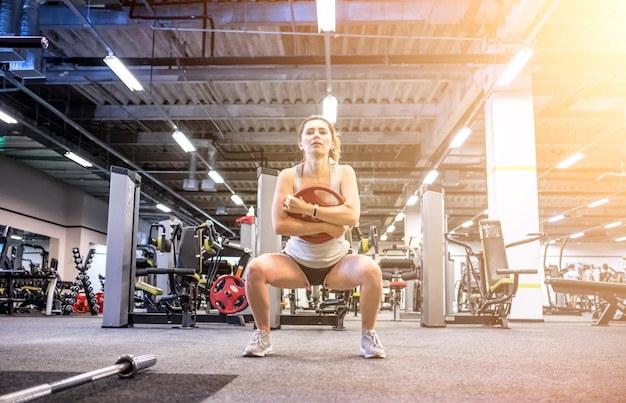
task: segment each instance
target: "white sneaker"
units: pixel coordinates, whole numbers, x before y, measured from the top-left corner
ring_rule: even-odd
[[[383,346],[374,330],[368,330],[362,332],[360,351],[362,356],[365,358],[387,358]]]
[[[261,330],[257,329],[253,334],[253,335],[247,346],[244,349],[242,355],[245,357],[262,357],[271,353],[273,349],[271,339],[269,334]]]

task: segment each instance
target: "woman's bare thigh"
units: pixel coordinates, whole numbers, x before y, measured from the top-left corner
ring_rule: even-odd
[[[350,254],[341,259],[327,276],[326,281],[327,286],[334,289],[343,290],[347,290],[355,288],[362,283],[364,274],[369,265],[376,264],[371,258],[361,255],[354,255]]]
[[[278,288],[302,288],[306,287],[307,281],[305,275],[295,261],[287,255],[278,253],[267,253],[255,258],[254,264],[261,268],[267,283]]]

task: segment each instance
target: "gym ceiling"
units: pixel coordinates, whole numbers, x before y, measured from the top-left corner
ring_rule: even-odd
[[[315,1],[176,1],[61,0],[27,3],[37,17],[32,28],[50,42],[46,49],[15,49],[15,53],[30,51],[37,57],[31,67],[2,60],[0,107],[17,118],[18,124],[0,124],[0,149],[5,155],[26,163],[100,199],[108,200],[110,166],[122,166],[138,171],[142,178],[141,216],[151,222],[169,217],[155,208],[157,201],[171,206],[174,214],[190,225],[213,218],[219,231],[231,237],[239,231],[236,222],[257,200],[257,168],[264,167],[281,170],[300,161],[295,128],[305,116],[322,113],[320,104],[329,91],[338,99],[338,127],[343,133],[343,161],[357,170],[362,202],[361,226],[365,233],[373,223],[382,235],[434,166],[440,173],[435,183],[444,186],[448,228],[475,233],[477,227],[459,228],[464,221],[481,219],[487,206],[484,103],[492,88],[489,71],[503,68],[526,43],[535,53],[522,72],[532,77],[535,124],[540,229],[558,239],[582,231],[586,234],[574,242],[612,242],[626,234],[626,136],[625,129],[626,91],[626,3],[622,0],[480,0],[336,1],[336,32],[328,36],[317,30]],[[110,53],[121,59],[141,82],[145,91],[130,91],[102,61]],[[175,127],[186,133],[198,150],[187,154],[171,138]],[[453,137],[464,125],[473,131],[459,150],[447,147]],[[62,156],[69,149],[95,164],[87,170]],[[557,164],[579,151],[586,156],[568,169],[557,169]],[[214,185],[206,180],[209,167],[218,171],[227,183]],[[243,199],[245,206],[236,206],[230,198],[234,192]],[[587,206],[605,197],[609,202],[594,209]],[[402,224],[388,239],[400,241]],[[566,217],[555,224],[546,221],[559,213]],[[623,223],[609,230],[603,226],[618,221]]]

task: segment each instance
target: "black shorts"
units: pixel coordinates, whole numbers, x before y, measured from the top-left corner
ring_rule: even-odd
[[[335,265],[323,268],[312,268],[305,266],[301,264],[296,261],[290,256],[285,253],[285,255],[289,256],[300,268],[305,275],[307,279],[308,285],[325,285],[325,280],[327,276],[332,269]]]

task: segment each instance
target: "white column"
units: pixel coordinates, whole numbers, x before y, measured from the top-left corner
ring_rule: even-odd
[[[417,202],[414,206],[405,206],[404,230],[405,244],[408,246],[419,247],[421,240],[421,223],[420,206]]]
[[[274,232],[271,218],[271,214],[274,192],[276,188],[279,171],[273,169],[261,167],[257,169],[258,186],[257,199],[257,223],[256,246],[256,252],[259,256],[264,253],[279,253],[281,250],[282,237]],[[275,329],[280,328],[280,318],[282,307],[281,289],[268,285],[270,297],[270,325],[271,329]]]
[[[486,150],[489,219],[501,220],[505,244],[526,238],[526,234],[539,232],[538,201],[535,139],[532,85],[530,77],[521,77],[504,89],[495,91],[488,97],[485,108]],[[521,275],[519,289],[512,306],[511,319],[543,319],[542,304],[543,270],[541,266],[539,241],[506,249],[510,268],[537,268],[538,275]]]

